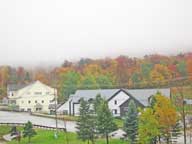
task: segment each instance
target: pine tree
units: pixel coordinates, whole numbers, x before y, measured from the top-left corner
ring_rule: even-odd
[[[127,136],[131,144],[133,144],[135,142],[137,134],[138,126],[138,115],[137,108],[133,100],[131,100],[128,105],[128,112],[126,114],[124,124],[124,129],[127,134]]]
[[[32,142],[31,141],[31,138],[35,135],[37,134],[33,128],[33,126],[31,122],[29,121],[25,124],[23,134],[23,137],[28,137],[28,143]]]
[[[107,101],[103,100],[102,100],[98,108],[96,116],[97,122],[97,130],[99,134],[105,135],[106,140],[106,144],[109,144],[109,133],[115,130],[116,130],[117,127],[115,123],[114,124],[114,119],[110,110],[108,106],[108,105]]]
[[[78,137],[78,138],[84,141],[88,141],[89,143],[89,139],[92,143],[94,143],[94,139],[95,127],[95,122],[94,117],[92,113],[92,109],[91,111],[90,106],[88,102],[82,99],[81,98],[80,107],[80,115],[77,121],[77,125],[78,133],[77,131]]]

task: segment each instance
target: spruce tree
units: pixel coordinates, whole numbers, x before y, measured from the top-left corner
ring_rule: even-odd
[[[97,129],[98,133],[104,135],[106,139],[106,144],[109,144],[109,133],[115,130],[116,130],[117,127],[115,123],[114,124],[114,119],[110,110],[108,106],[108,105],[107,101],[103,100],[103,102],[102,100],[98,108],[96,116],[97,122]]]
[[[138,113],[137,108],[133,100],[131,100],[128,105],[128,110],[125,117],[124,124],[124,129],[127,134],[128,139],[130,142],[132,144],[136,141],[138,126]]]
[[[31,139],[35,134],[36,136],[36,133],[34,129],[33,130],[33,126],[31,122],[29,121],[25,124],[23,134],[23,137],[28,137],[28,143],[32,142],[31,141]]]
[[[92,112],[92,110],[90,110],[90,106],[88,102],[82,99],[80,101],[80,113],[79,117],[77,121],[77,125],[78,133],[77,131],[78,137],[78,138],[84,141],[88,141],[89,143],[89,139],[92,143],[94,143],[94,139],[95,127],[95,122]]]

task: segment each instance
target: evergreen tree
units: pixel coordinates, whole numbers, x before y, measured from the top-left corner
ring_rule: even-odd
[[[31,141],[31,139],[35,134],[36,136],[36,133],[34,129],[33,130],[33,126],[31,122],[29,121],[25,124],[23,134],[23,137],[28,137],[28,143],[32,142]]]
[[[106,144],[109,144],[109,138],[108,134],[113,131],[116,130],[117,127],[115,123],[114,124],[114,119],[110,110],[108,106],[108,105],[107,101],[103,100],[102,100],[97,110],[97,116],[96,114],[97,124],[97,130],[99,134],[105,135],[106,140]]]
[[[94,139],[95,127],[95,122],[91,109],[90,111],[90,106],[88,102],[82,99],[81,98],[80,107],[80,115],[77,121],[77,128],[78,130],[77,135],[78,133],[78,138],[84,141],[88,141],[89,143],[89,139],[92,143],[94,143]]]
[[[29,72],[26,72],[25,77],[25,79],[23,79],[27,82],[30,82],[31,80],[31,78]]]
[[[126,114],[124,124],[124,129],[127,134],[129,140],[131,144],[133,144],[135,142],[137,134],[138,126],[138,113],[137,108],[133,100],[131,100],[128,105],[128,109],[129,108]]]
[[[100,94],[98,94],[95,99],[93,103],[94,111],[96,114],[97,112],[97,111],[100,105],[103,100],[104,99],[102,99]]]

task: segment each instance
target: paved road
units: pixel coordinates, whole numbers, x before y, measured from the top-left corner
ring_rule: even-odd
[[[34,124],[38,124],[39,125],[55,127],[56,123],[55,125],[55,120],[50,118],[42,118],[44,117],[33,116],[27,113],[23,113],[11,112],[0,111],[0,122],[17,123],[27,123],[25,122],[30,121]],[[67,131],[71,132],[75,132],[76,130],[76,126],[75,122],[69,121],[67,121],[66,124]],[[58,120],[58,127],[60,128],[64,128],[64,122],[60,120]]]

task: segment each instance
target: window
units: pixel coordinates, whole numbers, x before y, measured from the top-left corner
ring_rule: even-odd
[[[117,109],[114,109],[113,112],[113,114],[117,114]]]
[[[46,95],[49,95],[50,93],[51,92],[46,92]]]
[[[30,112],[31,112],[31,108],[27,108],[27,111]]]
[[[14,96],[13,92],[12,94],[11,92],[11,96]]]
[[[29,99],[28,103],[30,104],[31,102]]]
[[[44,100],[42,100],[42,103],[44,103]]]
[[[35,103],[37,103],[37,100],[35,100]]]
[[[41,108],[36,108],[36,111],[41,111],[43,109]]]
[[[21,101],[22,105],[24,102],[25,101]]]
[[[117,100],[116,101],[115,99],[114,104],[117,105]]]
[[[33,94],[38,95],[42,95],[42,92],[36,92]]]

